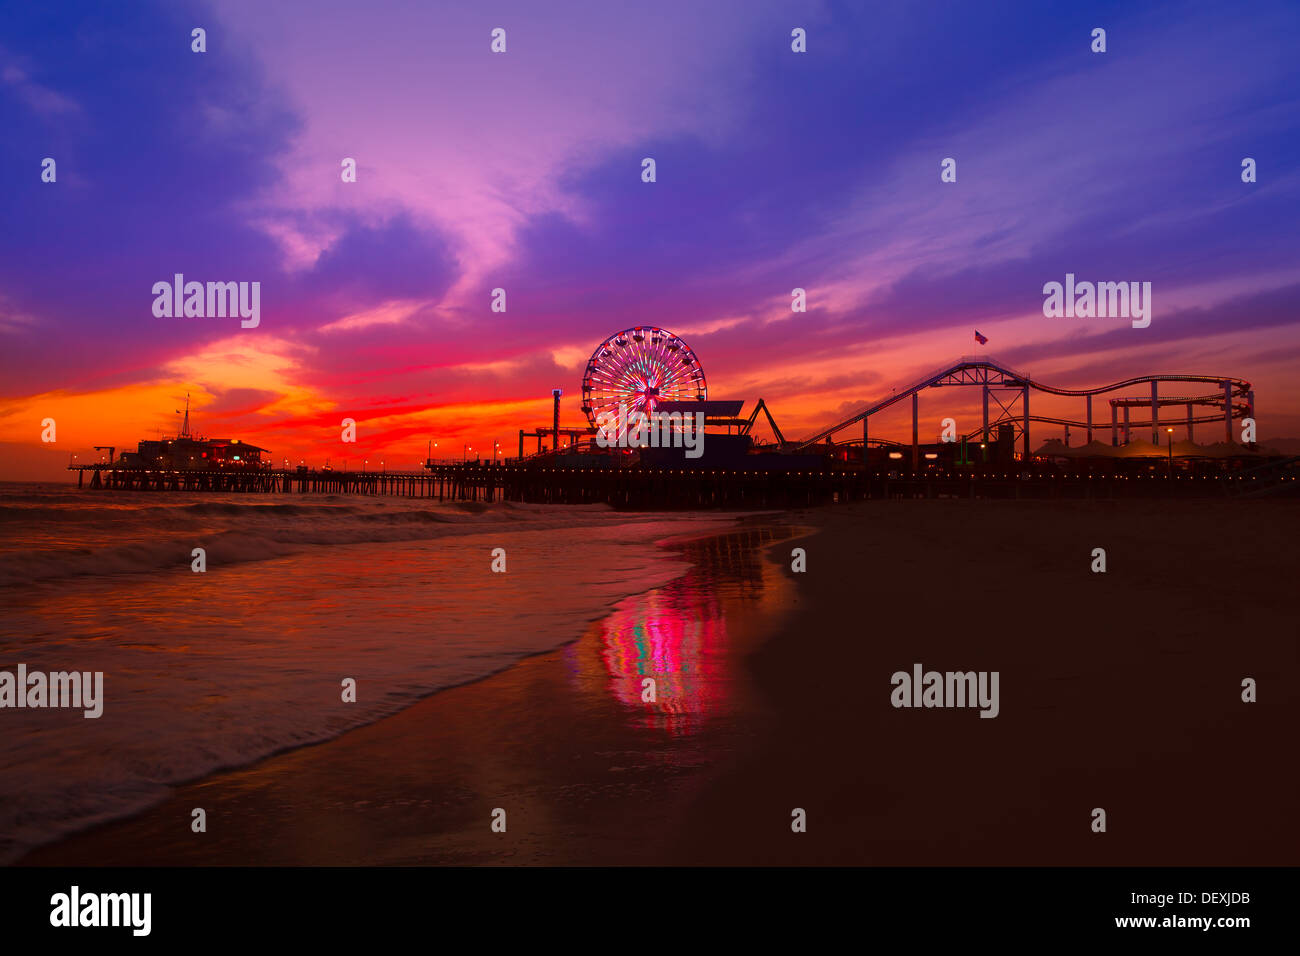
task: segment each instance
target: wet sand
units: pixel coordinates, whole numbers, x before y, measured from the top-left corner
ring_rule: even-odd
[[[791,530],[765,525],[684,545],[696,569],[666,587],[628,599],[576,642],[477,683],[444,691],[372,726],[178,789],[173,798],[129,820],[108,824],[32,852],[25,864],[997,864],[1252,865],[1297,863],[1294,740],[1298,714],[1296,502],[1061,502],[875,501],[791,514],[784,521],[819,528],[812,536],[782,541]],[[1000,672],[1000,716],[982,720],[975,709],[894,709],[889,676],[916,663],[928,669]],[[788,555],[795,545],[807,550],[807,572],[791,574]],[[208,833],[190,833],[192,807],[208,810]],[[639,700],[644,675],[658,679],[657,703]],[[1259,703],[1241,702],[1242,678],[1258,681]],[[1107,549],[1107,573],[1089,570],[1096,546]],[[792,809],[807,811],[808,832],[791,832]],[[494,808],[507,811],[507,833],[489,829]],[[1107,812],[1107,833],[1091,832],[1095,807]]]

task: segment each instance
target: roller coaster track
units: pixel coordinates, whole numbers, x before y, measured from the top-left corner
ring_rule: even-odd
[[[1093,421],[1091,413],[1092,397],[1150,384],[1150,396],[1111,398],[1112,429],[1118,428],[1118,409],[1124,409],[1124,430],[1145,426],[1156,427],[1159,423],[1158,408],[1179,405],[1188,407],[1188,415],[1176,419],[1179,425],[1230,421],[1253,416],[1254,400],[1251,382],[1231,376],[1183,374],[1158,374],[1138,376],[1095,388],[1074,389],[1060,388],[1042,383],[987,356],[961,357],[958,362],[927,375],[809,438],[792,444],[796,451],[828,441],[837,433],[858,423],[864,423],[864,437],[851,442],[857,444],[866,439],[865,426],[871,416],[909,398],[913,398],[913,430],[916,434],[916,396],[925,389],[949,386],[982,386],[985,393],[985,419],[991,390],[1020,390],[1024,405],[1020,413],[1014,415],[999,401],[1004,414],[994,421],[989,421],[966,437],[979,434],[997,422],[1011,422],[1021,428],[1028,448],[1027,423],[1036,422],[1092,430],[1103,426]],[[1079,420],[1031,415],[1027,404],[1030,390],[1052,395],[1087,399],[1087,419]],[[1158,395],[1158,384],[1163,382],[1204,384],[1218,386],[1213,394],[1175,397]],[[1129,407],[1147,407],[1153,409],[1149,421],[1130,421]],[[1213,407],[1223,410],[1214,415],[1192,416],[1191,406]]]

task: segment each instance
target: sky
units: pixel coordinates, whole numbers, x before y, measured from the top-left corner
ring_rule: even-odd
[[[71,455],[176,432],[187,393],[197,431],[269,447],[277,461],[383,461],[387,468],[414,468],[434,441],[436,458],[517,445],[519,429],[549,424],[551,388],[564,388],[563,424],[581,424],[578,395],[587,357],[612,332],[643,324],[672,330],[698,354],[712,399],[766,400],[787,436],[806,436],[975,349],[976,328],[990,341],[978,350],[1056,387],[1081,388],[1159,372],[1235,376],[1253,382],[1261,439],[1300,436],[1300,8],[1295,2],[1141,4],[728,2],[372,3],[227,1],[221,2],[5,4],[0,17],[0,480],[62,479]],[[1082,280],[1151,282],[1152,324],[1140,330],[1123,317],[1046,317],[1043,286],[1070,273]],[[259,281],[261,320],[154,316],[152,287],[179,272],[189,281]],[[921,396],[922,436],[931,440],[943,415],[978,424],[978,390],[942,389]],[[902,408],[872,432],[907,437]],[[341,443],[343,418],[357,421],[356,444]],[[807,312],[791,311],[793,288],[807,290]],[[357,182],[342,182],[343,158],[356,159]],[[491,311],[492,289],[506,289],[506,312]],[[206,30],[206,53],[191,51],[193,28]],[[493,29],[506,30],[506,53],[491,52]],[[940,181],[943,159],[956,160],[956,182]],[[1255,159],[1257,181],[1242,182],[1243,158]],[[1045,404],[1035,412],[1083,414],[1081,408]],[[806,31],[806,53],[791,50],[793,29]],[[56,442],[41,442],[45,418],[56,420]],[[643,158],[655,159],[656,181],[642,182]],[[1092,51],[1094,28],[1106,30],[1106,52]],[[44,158],[56,160],[56,181],[42,182]]]

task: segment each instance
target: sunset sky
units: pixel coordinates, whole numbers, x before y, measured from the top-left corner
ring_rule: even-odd
[[[787,436],[804,436],[975,348],[975,328],[991,340],[982,351],[1055,386],[1087,387],[1154,371],[1234,375],[1254,382],[1261,439],[1300,435],[1300,4],[1168,4],[659,2],[655,3],[225,2],[6,4],[0,21],[0,479],[65,478],[68,455],[175,431],[187,391],[199,432],[265,445],[278,460],[362,459],[413,469],[430,439],[456,458],[465,444],[515,453],[518,429],[549,423],[551,387],[565,388],[564,423],[579,424],[580,377],[591,350],[612,331],[649,323],[677,332],[698,354],[713,398],[767,399]],[[1045,318],[1042,287],[1070,272],[1090,281],[1151,281],[1155,308],[1149,329],[1115,318]],[[178,272],[188,280],[261,282],[261,325],[243,330],[237,318],[155,318],[151,287]],[[945,414],[976,424],[978,393],[949,389],[922,396],[927,439]],[[357,445],[340,443],[341,419],[358,421]],[[57,420],[57,444],[40,444],[42,419]],[[808,312],[791,313],[792,288],[807,288]],[[957,183],[939,182],[944,157],[957,159]],[[341,182],[342,158],[357,159],[358,182]],[[492,288],[506,288],[508,312],[490,311]],[[192,28],[207,30],[207,53],[191,53]],[[494,27],[507,30],[507,53],[489,51]],[[807,30],[807,53],[791,52],[792,28]],[[657,183],[641,182],[642,158],[656,159]],[[1258,182],[1242,183],[1242,158],[1256,160]],[[57,160],[57,182],[40,181],[44,157]],[[1107,53],[1090,51],[1095,27],[1107,30]]]

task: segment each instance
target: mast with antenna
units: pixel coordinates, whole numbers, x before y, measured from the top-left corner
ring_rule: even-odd
[[[189,416],[189,394],[187,392],[182,430],[178,437],[183,439],[191,437],[190,433]]]

